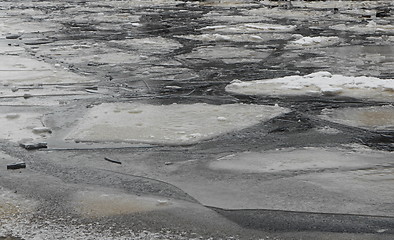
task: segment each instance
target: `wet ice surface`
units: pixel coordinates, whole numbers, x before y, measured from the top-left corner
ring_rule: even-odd
[[[29,239],[56,236],[73,239],[156,239],[193,239],[201,233],[206,238],[224,238],[237,234],[239,238],[254,239],[268,237],[268,232],[251,232],[201,204],[224,208],[240,209],[242,216],[237,223],[249,219],[244,209],[267,209],[297,211],[328,213],[393,216],[392,208],[393,130],[393,65],[394,19],[392,1],[242,1],[236,0],[208,1],[141,0],[133,1],[100,0],[96,1],[1,1],[0,6],[0,125],[0,138],[7,152],[2,158],[4,163],[25,161],[28,169],[21,171],[2,171],[0,185],[15,191],[12,199],[29,199],[38,204],[35,221],[14,216],[7,224],[0,227],[1,236],[11,235]],[[376,234],[393,232],[384,225],[366,230],[355,223],[353,227],[336,229],[340,234],[344,232]],[[48,141],[48,151],[26,151],[17,145],[22,141]],[[140,224],[147,232],[129,231],[129,222]],[[12,200],[8,211],[23,202]],[[120,161],[121,165],[105,161],[104,157]],[[115,189],[109,192],[96,189],[103,186]],[[312,239],[322,239],[321,235],[312,237],[303,232]],[[175,232],[159,231],[167,227]],[[62,222],[58,217],[73,220]],[[324,224],[334,224],[323,219]]]
[[[378,106],[363,108],[355,108],[333,109],[323,109],[322,112],[321,117],[328,120],[352,126],[375,130],[393,130],[394,126],[394,110],[392,105],[386,105],[384,106]]]
[[[280,107],[270,106],[238,104],[222,105],[194,104],[190,105],[178,104],[155,106],[155,105],[118,103],[119,104],[103,104],[93,108],[71,133],[65,138],[86,142],[141,142],[145,143],[178,145],[195,143],[212,138],[219,135],[249,127],[266,120],[287,112],[288,110]]]

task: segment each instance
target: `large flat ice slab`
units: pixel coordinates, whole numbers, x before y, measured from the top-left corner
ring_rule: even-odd
[[[373,130],[394,130],[394,106],[390,105],[383,106],[378,106],[358,108],[331,109],[324,109],[321,114],[320,117],[327,120],[355,127],[358,127]]]
[[[0,115],[0,122],[1,126],[3,126],[0,130],[0,139],[9,140],[13,142],[17,142],[21,140],[43,140],[51,133],[47,131],[45,132],[36,131],[45,127],[42,122],[43,113],[38,110],[35,112],[30,111],[28,112],[15,111],[13,112],[8,110],[2,109],[3,112]]]
[[[236,80],[227,86],[226,87],[226,91],[232,93],[248,95],[271,95],[280,96],[278,95],[293,96],[303,95],[318,96],[322,95],[331,96],[343,96],[366,99],[393,102],[394,100],[394,79],[381,79],[373,77],[368,77],[364,76],[358,77],[354,77],[339,75],[334,75],[328,72],[318,72],[309,75],[301,76],[296,75],[273,79],[250,81],[249,82]]]
[[[71,132],[66,139],[73,139],[77,141],[94,142],[141,142],[145,143],[179,145],[184,144],[191,144],[233,131],[240,130],[251,126],[279,115],[289,110],[276,106],[270,106],[239,104],[217,105],[212,105],[200,103],[194,104],[151,105],[136,103],[105,103],[91,109],[75,128]]]
[[[210,163],[210,168],[216,170],[223,170],[241,172],[258,173],[269,172],[292,171],[315,171],[319,169],[358,168],[362,166],[372,166],[371,158],[375,159],[376,163],[387,158],[384,154],[371,154],[371,152],[357,153],[342,152],[337,149],[303,148],[305,149],[286,149],[279,151],[278,150],[262,152],[245,152],[229,155],[218,159]]]
[[[231,153],[206,163],[207,170],[202,177],[197,174],[190,174],[177,180],[177,185],[187,192],[204,205],[230,209],[270,209],[296,211],[393,216],[392,202],[394,190],[392,182],[393,166],[393,153],[381,151],[376,151],[358,146],[347,146],[343,148],[317,148],[285,149]],[[184,171],[193,172],[188,168],[184,168]]]
[[[0,66],[0,83],[8,85],[21,85],[44,84],[84,83],[89,82],[93,82],[88,78],[86,78],[58,67],[53,66],[47,63],[29,57],[19,56],[1,55],[0,58],[1,65]]]

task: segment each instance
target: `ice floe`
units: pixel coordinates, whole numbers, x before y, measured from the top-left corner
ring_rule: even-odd
[[[350,31],[360,33],[373,33],[377,32],[386,33],[394,33],[394,25],[388,24],[380,24],[376,22],[372,20],[365,24],[356,24],[358,25],[351,24],[353,25],[341,24],[335,25],[330,27],[331,29],[343,31]]]
[[[264,23],[243,23],[245,24],[225,25],[217,25],[204,27],[198,30],[203,31],[223,32],[232,33],[248,33],[269,32],[291,32],[295,30],[297,26],[293,25],[283,25]]]
[[[299,36],[300,37],[296,40],[288,42],[290,43],[285,47],[289,48],[308,47],[321,47],[330,46],[336,44],[340,42],[340,38],[335,36],[328,37],[322,36],[313,37],[305,36],[307,37]]]
[[[319,169],[341,168],[341,169],[345,168],[349,169],[354,168],[358,168],[361,166],[369,166],[380,162],[384,162],[388,160],[388,154],[381,152],[354,152],[350,153],[344,150],[333,148],[303,148],[301,149],[281,149],[280,151],[274,150],[259,152],[245,152],[233,154],[219,158],[209,164],[209,168],[216,170],[226,170],[231,171],[256,173],[265,172],[292,171],[302,170],[303,171],[311,171]],[[370,160],[374,158],[374,162]]]
[[[37,140],[44,139],[50,134],[48,131],[39,133],[34,129],[39,129],[44,127],[41,119],[44,114],[37,112],[25,112],[21,113],[13,112],[3,112],[0,116],[0,124],[5,127],[0,128],[0,139],[4,139],[9,140],[15,142],[26,139],[27,140]]]
[[[226,34],[212,33],[214,34],[206,33],[208,34],[192,35],[176,36],[176,37],[194,40],[197,40],[205,42],[256,42],[256,43],[268,41],[281,39],[282,40],[290,39],[291,35],[290,34],[282,33],[275,33],[253,34]]]
[[[327,120],[351,126],[364,128],[374,130],[394,130],[394,107],[391,105],[387,105],[383,106],[378,106],[358,108],[331,109],[324,109],[321,114],[320,117]]]
[[[189,54],[179,55],[178,58],[183,59],[188,59],[199,60],[199,59],[208,61],[211,60],[220,60],[227,64],[244,63],[260,61],[268,57],[271,52],[270,50],[252,50],[244,48],[229,47],[215,46],[211,46],[207,47],[203,47],[197,48],[190,53]]]
[[[190,105],[184,104],[158,105],[153,105],[134,103],[106,103],[94,107],[81,119],[79,123],[69,134],[65,139],[74,139],[75,141],[96,142],[140,142],[144,143],[178,145],[187,144],[191,144],[233,131],[240,130],[251,126],[279,115],[289,110],[276,106],[249,105],[243,104],[213,105],[199,103]]]
[[[303,76],[296,75],[273,79],[250,81],[243,81],[235,80],[225,88],[227,92],[248,95],[292,95],[333,96],[345,96],[350,97],[392,102],[394,101],[394,79],[381,79],[373,77],[368,77],[364,76],[358,77],[352,77],[340,75],[334,75],[328,72],[318,72]]]
[[[132,50],[137,51],[141,54],[150,54],[148,55],[157,54],[165,54],[182,47],[182,44],[174,40],[161,37],[154,37],[152,38],[131,39],[112,41],[110,41],[110,43],[115,44],[119,46],[126,47]]]
[[[30,58],[26,57],[18,56],[0,55],[0,62],[2,63],[0,67],[0,83],[7,85],[15,85],[22,84],[26,85],[41,84],[72,83],[85,82],[93,82],[89,79],[81,76],[55,67],[45,62]]]

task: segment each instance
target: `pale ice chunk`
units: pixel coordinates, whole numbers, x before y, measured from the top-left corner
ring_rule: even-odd
[[[364,76],[358,77],[352,77],[340,75],[334,75],[328,72],[318,72],[309,75],[301,76],[296,75],[273,79],[251,81],[247,82],[243,82],[238,80],[232,82],[226,87],[226,91],[237,94],[252,95],[307,95],[311,93],[323,95],[336,95],[352,97],[392,102],[394,101],[394,79],[381,79],[373,77],[368,77]]]
[[[338,130],[338,129],[327,126],[323,126],[325,127],[321,127],[314,129],[318,132],[325,134],[335,135],[336,134],[342,133],[342,131]]]
[[[37,140],[42,139],[42,136],[35,134],[33,129],[38,126],[42,126],[41,117],[42,119],[42,113],[23,112],[25,113],[21,113],[15,114],[17,113],[0,114],[0,122],[1,126],[5,126],[0,129],[0,139],[11,140],[9,141],[17,142],[23,139],[28,139]]]
[[[79,123],[69,134],[65,139],[73,139],[77,141],[106,142],[139,142],[157,144],[165,144],[174,145],[191,144],[233,131],[240,130],[251,126],[279,115],[289,110],[276,106],[249,105],[243,104],[211,105],[202,103],[187,105],[183,104],[161,105],[153,105],[134,103],[106,103],[94,107],[81,119]]]
[[[157,54],[165,54],[182,47],[182,44],[174,40],[161,37],[153,37],[149,38],[135,39],[115,40],[109,42],[111,43],[115,43],[134,50],[148,55]]]
[[[207,47],[202,47],[194,49],[191,53],[178,56],[178,58],[185,59],[201,59],[209,61],[213,59],[220,60],[228,64],[247,62],[255,62],[263,59],[269,56],[271,51],[267,50],[260,50],[262,51],[255,50],[251,50],[244,48],[229,47],[213,46]]]
[[[358,168],[361,166],[368,166],[372,164],[369,158],[373,157],[387,159],[386,156],[378,153],[363,152],[349,154],[348,152],[334,148],[305,148],[303,149],[283,149],[279,151],[274,150],[259,152],[243,152],[230,155],[219,159],[210,163],[209,168],[216,170],[223,170],[241,172],[259,173],[264,172],[294,171],[301,170],[305,171],[310,170],[337,168]]]
[[[335,36],[329,37],[317,36],[319,37],[310,37],[306,36],[308,37],[302,37],[296,40],[289,42],[289,44],[285,47],[289,48],[306,47],[323,47],[332,45],[336,44],[340,42],[340,38]]]
[[[203,31],[227,32],[232,33],[246,33],[267,32],[291,32],[295,30],[297,26],[293,25],[280,25],[276,24],[260,23],[243,23],[245,24],[225,25],[209,26],[201,28],[200,30]]]
[[[366,24],[365,25],[361,24],[354,25],[338,24],[339,25],[330,26],[331,29],[343,31],[350,31],[360,33],[372,33],[379,32],[390,33],[394,33],[394,25],[388,24],[379,24],[372,20]]]
[[[253,34],[229,34],[211,33],[205,33],[207,34],[193,35],[176,36],[176,37],[194,40],[197,40],[205,42],[261,42],[273,40],[284,39],[290,39],[292,36],[288,33],[269,33],[257,34],[259,33]]]
[[[43,84],[66,83],[70,83],[93,82],[89,79],[70,72],[63,70],[58,69],[51,65],[47,63],[26,57],[18,56],[1,55],[0,58],[1,65],[0,66],[0,83],[17,85],[20,84]]]
[[[323,119],[351,126],[374,130],[394,130],[394,107],[391,105],[387,105],[383,106],[378,106],[358,108],[331,109],[324,109],[319,117],[323,118]]]

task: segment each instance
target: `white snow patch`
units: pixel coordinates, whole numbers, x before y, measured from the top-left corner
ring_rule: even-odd
[[[318,132],[325,134],[335,135],[336,134],[342,133],[343,132],[339,130],[328,126],[323,126],[325,127],[321,127],[314,129]]]
[[[188,105],[184,104],[160,105],[159,106],[153,105],[134,103],[105,103],[91,109],[87,114],[66,138],[78,141],[105,142],[135,142],[176,145],[189,144],[212,138],[219,135],[249,127],[263,121],[264,121],[289,111],[286,109],[275,106],[249,105],[243,104],[215,105],[203,104],[201,103]]]
[[[358,127],[375,130],[394,130],[394,106],[390,105],[383,106],[378,106],[358,108],[332,109],[324,109],[321,114],[320,117],[327,120],[351,126]]]
[[[353,97],[358,98],[366,98],[368,99],[394,102],[394,79],[381,79],[373,77],[368,77],[364,76],[358,77],[352,77],[340,75],[334,75],[328,72],[318,72],[303,76],[294,75],[280,78],[245,82],[237,80],[234,81],[226,87],[226,91],[237,94],[254,95],[336,95]]]
[[[286,46],[289,48],[298,47],[302,46],[303,47],[323,47],[333,45],[340,42],[340,40],[338,37],[334,36],[330,37],[319,36],[317,37],[302,37],[296,40],[289,42],[290,43]]]
[[[286,39],[290,39],[291,35],[287,33],[280,33],[248,34],[228,34],[210,33],[206,33],[208,34],[192,35],[176,36],[176,37],[194,40],[197,40],[205,42],[262,42],[271,40]]]

